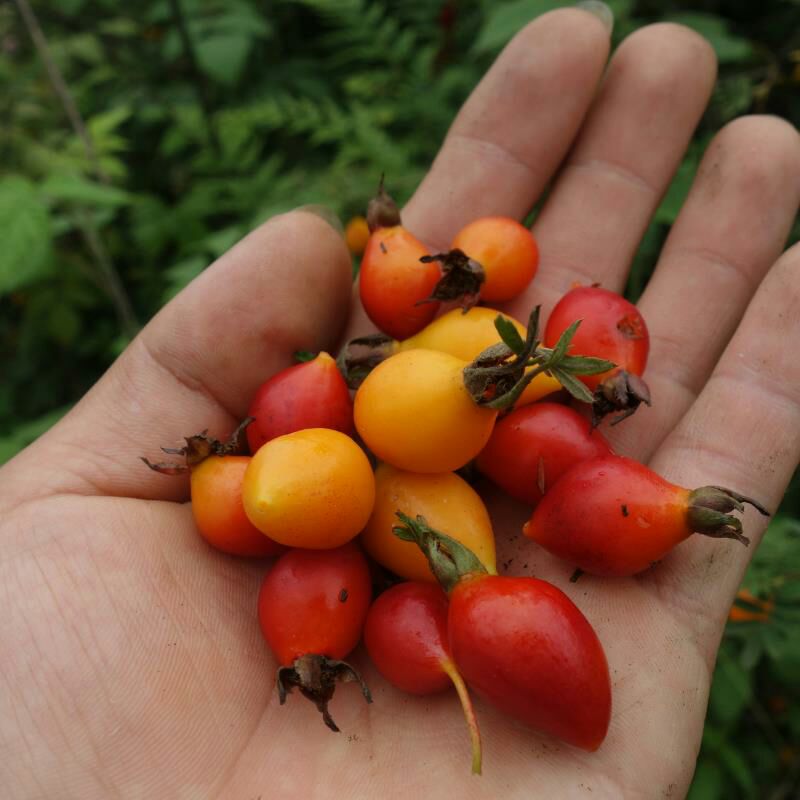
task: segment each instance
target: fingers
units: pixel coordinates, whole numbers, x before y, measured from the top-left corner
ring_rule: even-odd
[[[684,154],[689,141],[709,99],[716,75],[715,55],[708,42],[693,31],[675,24],[658,24],[641,29],[625,40],[613,56],[600,93],[569,157],[533,228],[542,251],[539,273],[526,294],[515,302],[511,310],[524,318],[535,301],[543,303],[545,314],[575,281],[588,284],[597,282],[614,291],[622,289],[632,258],[656,208]]]
[[[791,344],[800,341],[800,246],[795,246],[778,261],[753,299],[739,327],[695,404],[658,450],[650,464],[660,473],[683,486],[722,485],[754,498],[774,511],[800,458],[800,365]],[[744,521],[746,533],[754,540],[749,549],[736,542],[710,540],[697,534],[674,550],[649,578],[664,600],[702,636],[711,659],[727,610],[766,521],[750,510]]]
[[[17,499],[33,492],[85,492],[173,499],[186,495],[186,479],[165,477],[149,471],[137,459],[142,454],[158,461],[160,445],[181,446],[180,438],[209,428],[212,435],[227,436],[245,414],[254,390],[269,376],[291,363],[297,349],[316,350],[332,346],[347,318],[351,286],[351,264],[341,236],[319,217],[303,211],[276,217],[256,230],[208,269],[152,320],[114,365],[65,420],[11,464],[35,466],[37,480],[21,485],[0,484],[6,496]],[[9,480],[25,481],[25,470],[8,470]],[[68,473],[65,464],[77,465]]]
[[[631,419],[609,432],[619,451],[647,461],[665,436],[691,405],[724,349],[760,281],[780,254],[800,203],[800,137],[792,126],[777,118],[756,116],[737,120],[722,130],[708,147],[689,197],[669,236],[655,272],[639,304],[650,331],[651,351],[645,376],[653,395],[653,408],[641,408]]]
[[[455,233],[472,219],[487,215],[508,215],[519,219],[526,215],[567,152],[593,98],[610,49],[608,30],[594,15],[575,9],[563,9],[544,15],[528,26],[509,44],[469,98],[453,124],[432,168],[403,212],[404,223],[432,248],[447,249]]]

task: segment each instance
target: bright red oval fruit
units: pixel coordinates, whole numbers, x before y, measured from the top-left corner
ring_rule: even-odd
[[[262,584],[258,600],[258,615],[264,637],[282,665],[289,665],[299,657],[308,653],[321,654],[338,660],[348,655],[359,641],[371,598],[371,578],[365,557],[355,545],[349,544],[332,550],[293,549],[278,559]]]
[[[749,503],[765,514],[765,510],[754,501],[732,491],[712,486],[691,490],[672,484],[647,467],[634,460],[614,455],[609,455],[580,463],[568,471],[543,498],[522,531],[550,552],[589,573],[604,576],[630,576],[648,568],[695,531],[719,538],[734,538],[744,543],[748,541],[742,534],[741,522],[728,512],[743,510],[743,503]]]
[[[268,441],[283,435],[310,428],[329,428],[350,435],[354,432],[353,413],[353,403],[347,386],[333,358],[327,353],[321,352],[313,360],[288,367],[267,380],[257,391],[247,414],[255,420],[246,428],[248,443],[253,454]]]
[[[610,722],[611,688],[608,667],[602,647],[591,625],[567,596],[553,585],[537,579],[479,575],[458,582],[449,595],[448,631],[453,657],[466,682],[496,707],[532,727],[585,750],[595,751],[604,739]]]
[[[545,329],[543,342],[548,347],[554,347],[559,338],[569,326],[577,320],[582,321],[570,345],[569,353],[606,359],[615,363],[617,367],[638,376],[642,375],[646,366],[649,349],[649,333],[643,317],[636,307],[619,294],[594,286],[579,286],[565,294],[552,310]],[[608,372],[594,375],[578,376],[589,388],[594,389],[612,373]]]
[[[393,685],[408,693],[424,695],[442,691],[452,685],[450,678],[442,668],[442,663],[451,660],[447,644],[447,597],[437,584],[418,582],[403,582],[392,587],[377,598],[370,608],[364,630],[364,643],[371,658],[382,675]]]
[[[364,643],[373,662],[384,677],[393,685],[406,692],[419,695],[433,694],[454,686],[460,699],[471,737],[473,750],[473,772],[481,773],[481,744],[477,724],[467,690],[449,651],[447,628],[448,606],[447,597],[438,585],[420,582],[405,582],[394,586],[379,596],[370,608],[364,630]]]
[[[543,496],[566,471],[581,461],[611,453],[609,444],[600,432],[592,428],[586,419],[570,407],[554,403],[538,403],[516,409],[496,423],[489,441],[476,460],[479,470],[512,497],[535,507]]]
[[[258,599],[258,618],[265,639],[281,665],[278,671],[277,682],[281,705],[295,685],[318,707],[328,728],[339,731],[326,709],[337,680],[357,680],[367,701],[371,702],[369,691],[357,671],[343,660],[354,648],[360,639],[371,598],[371,578],[366,559],[353,543],[331,550],[309,550],[293,549],[278,559],[262,584]]]

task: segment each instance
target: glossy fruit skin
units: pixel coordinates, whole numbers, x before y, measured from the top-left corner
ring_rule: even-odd
[[[534,511],[523,532],[549,551],[588,573],[604,576],[629,576],[640,572],[662,558],[676,545],[693,533],[686,522],[690,490],[671,484],[637,461],[619,456],[609,455],[580,463],[568,471],[548,492]]]
[[[440,277],[440,269],[436,263],[422,264],[419,259],[427,254],[427,249],[401,225],[376,229],[371,235],[363,255],[359,275],[359,288],[362,304],[371,321],[383,332],[396,339],[404,339],[418,332],[432,320],[439,306],[438,302],[416,304],[430,297]]]
[[[361,255],[364,251],[370,235],[368,224],[366,219],[362,216],[354,216],[347,224],[345,228],[345,241],[350,252],[354,255]]]
[[[244,474],[250,462],[250,456],[210,456],[191,470],[192,511],[199,533],[215,548],[232,555],[259,557],[275,556],[286,551],[284,546],[270,539],[255,527],[246,516],[242,500],[242,483]]]
[[[400,583],[381,594],[370,607],[364,629],[364,642],[371,659],[382,675],[394,686],[410,694],[425,695],[439,692],[452,687],[451,679],[442,668],[442,663],[450,659],[447,629],[448,604],[446,596],[438,584],[415,582]]]
[[[258,617],[263,635],[281,665],[288,666],[301,656],[309,654],[324,655],[332,659],[344,659],[359,641],[371,599],[371,585],[369,569],[365,558],[356,546],[351,543],[339,548],[319,551],[293,549],[278,559],[264,580],[258,598]]]
[[[610,720],[611,694],[609,671],[602,647],[591,625],[567,596],[553,585],[537,579],[480,575],[460,580],[449,594],[448,632],[452,655],[467,684],[499,709],[532,727],[585,750],[595,751],[604,740]]]
[[[565,472],[579,462],[612,453],[610,445],[597,429],[592,430],[589,421],[568,406],[544,402],[516,409],[498,421],[486,446],[478,456],[476,463],[479,470],[512,497],[534,507],[543,497],[542,485],[546,493]]]
[[[498,315],[510,320],[524,340],[526,334],[525,327],[508,315],[487,307],[475,306],[465,313],[460,309],[455,309],[434,320],[418,333],[404,340],[395,344],[395,353],[413,349],[429,349],[447,353],[466,362],[474,360],[481,352],[501,340],[494,323]],[[518,401],[519,406],[534,402],[544,396],[562,388],[559,382],[546,374],[542,373],[529,384]]]
[[[321,352],[313,360],[288,367],[267,380],[256,392],[247,414],[255,419],[246,429],[248,442],[251,452],[255,453],[264,443],[274,438],[308,428],[330,428],[350,435],[354,432],[352,400],[347,386],[333,358],[327,353]]]
[[[488,302],[504,302],[512,299],[521,293],[535,276],[539,262],[539,249],[533,234],[516,220],[508,217],[485,217],[476,220],[461,229],[452,242],[452,248],[461,250],[483,266],[485,274],[485,281],[480,290],[481,299]]]
[[[295,432],[272,440],[261,447],[253,457],[245,473],[242,494],[246,514],[254,525],[273,539],[288,546],[316,549],[338,547],[358,535],[369,518],[374,502],[375,487],[372,468],[365,454],[352,439],[339,431],[317,428]]]
[[[354,412],[356,429],[369,449],[381,460],[408,471],[424,473],[452,472],[461,467],[477,455],[489,439],[498,411],[475,405],[464,386],[463,370],[467,363],[448,354],[430,350],[411,350],[395,354],[377,366],[366,378],[356,393]]]
[[[399,510],[410,515],[422,514],[431,526],[461,542],[472,551],[490,572],[496,572],[495,542],[490,519],[483,501],[467,482],[454,473],[421,474],[400,470],[388,464],[380,464],[375,473],[376,493],[374,510],[361,536],[362,546],[373,559],[397,575],[409,580],[436,583],[424,554],[415,543],[401,540],[391,530],[399,523],[395,512]]]
[[[571,290],[556,304],[547,322],[543,340],[546,347],[553,347],[562,333],[576,320],[582,320],[570,346],[570,353],[602,358],[612,361],[620,368],[639,376],[643,374],[646,366],[649,349],[649,335],[645,321],[636,307],[620,295],[600,287],[582,286]],[[579,377],[592,390],[614,371],[599,374]]]

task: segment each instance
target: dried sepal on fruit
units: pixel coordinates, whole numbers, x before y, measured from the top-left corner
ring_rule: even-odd
[[[176,475],[186,473],[210,456],[242,455],[248,453],[247,442],[247,428],[253,421],[253,417],[247,417],[239,425],[228,440],[224,442],[209,436],[207,430],[195,435],[185,438],[186,445],[180,448],[160,448],[165,454],[182,456],[186,459],[184,463],[164,462],[152,462],[145,457],[139,457],[151,469],[157,472],[168,475]]]

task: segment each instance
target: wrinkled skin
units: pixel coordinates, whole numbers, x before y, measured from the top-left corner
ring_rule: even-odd
[[[333,229],[310,213],[297,212],[269,221],[224,256],[161,312],[66,419],[0,470],[0,677],[0,784],[5,798],[363,798],[408,796],[478,798],[681,798],[692,777],[714,661],[727,610],[764,526],[752,511],[744,519],[754,546],[693,538],[637,579],[568,581],[570,570],[520,535],[526,509],[491,495],[501,563],[513,574],[536,574],[567,592],[595,626],[607,653],[615,693],[610,733],[598,752],[587,754],[526,730],[478,702],[485,749],[483,778],[470,777],[461,711],[454,695],[420,699],[401,695],[384,683],[356,652],[376,701],[366,707],[353,684],[341,687],[330,709],[344,732],[334,735],[321,724],[316,709],[296,695],[280,709],[271,677],[275,666],[257,631],[256,596],[266,563],[246,563],[213,551],[193,531],[186,478],[153,474],[136,460],[205,427],[221,439],[232,431],[259,383],[290,363],[293,350],[335,348],[348,319],[350,290],[348,251]],[[707,102],[715,75],[714,53],[695,33],[668,23],[642,29],[620,45],[601,84],[609,47],[608,32],[595,17],[575,9],[556,11],[532,23],[510,44],[459,114],[430,172],[405,210],[404,223],[433,250],[441,250],[467,221],[485,213],[523,216],[559,166],[561,171],[534,229],[542,250],[541,268],[527,295],[506,309],[522,319],[535,301],[547,312],[575,280],[621,290],[633,253]],[[642,459],[675,483],[730,485],[776,508],[800,454],[800,364],[785,343],[800,340],[800,248],[782,252],[800,192],[800,145],[796,131],[778,119],[751,116],[729,124],[712,143],[640,305],[653,337],[648,380],[655,402],[609,433],[615,451]],[[369,331],[357,309],[350,317],[349,334]],[[709,298],[724,298],[709,314]]]

